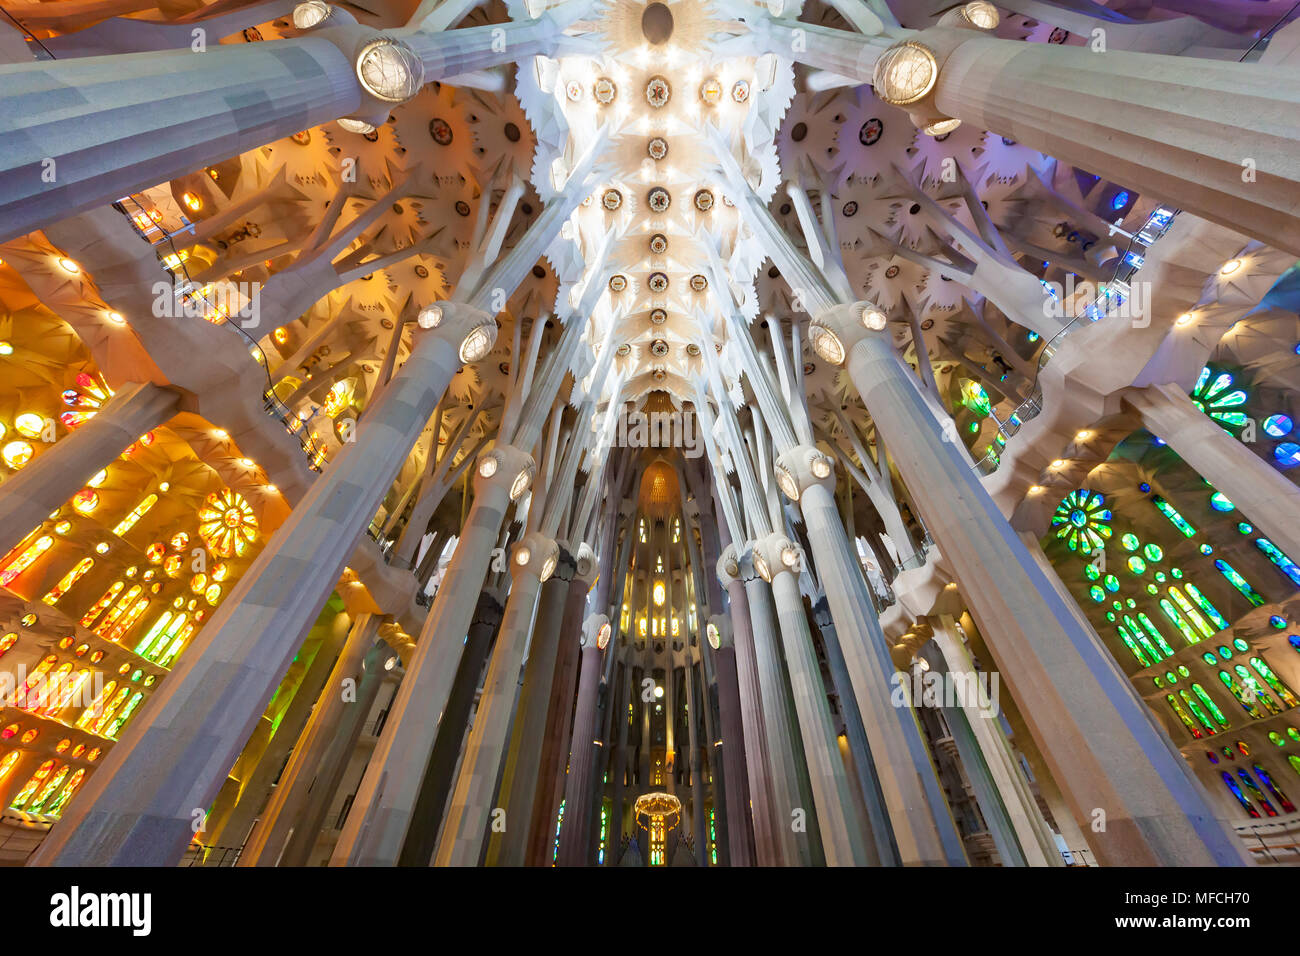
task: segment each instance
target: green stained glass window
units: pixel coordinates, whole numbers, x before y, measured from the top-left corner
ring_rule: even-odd
[[[1104,542],[1113,535],[1109,523],[1113,516],[1112,512],[1104,506],[1105,500],[1102,494],[1085,489],[1079,489],[1068,494],[1062,499],[1051,519],[1051,525],[1056,537],[1065,541],[1069,550],[1089,555],[1093,550],[1104,547]]]
[[[1133,555],[1128,558],[1127,565],[1130,571],[1137,575],[1143,574],[1147,568],[1146,562],[1142,558],[1137,555]]]
[[[1153,562],[1158,562],[1163,559],[1164,553],[1162,549],[1159,545],[1153,543],[1149,543],[1143,547],[1143,553],[1148,561]]]
[[[1121,544],[1128,552],[1136,551],[1140,546],[1140,542],[1136,535],[1129,533],[1125,533],[1120,540]]]
[[[1102,587],[1096,585],[1092,585],[1089,592],[1090,595],[1093,600],[1099,603],[1104,602],[1106,594]]]
[[[1159,495],[1153,495],[1151,499],[1157,509],[1186,537],[1191,538],[1196,534],[1196,530],[1169,502]]]

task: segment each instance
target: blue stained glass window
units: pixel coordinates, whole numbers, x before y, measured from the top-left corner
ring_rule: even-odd
[[[1268,435],[1275,438],[1280,438],[1290,433],[1293,427],[1293,420],[1286,414],[1279,413],[1269,416],[1263,423],[1263,428]]]
[[[1300,464],[1300,445],[1293,442],[1284,442],[1277,445],[1274,449],[1273,453],[1275,458],[1283,468],[1288,468]]]

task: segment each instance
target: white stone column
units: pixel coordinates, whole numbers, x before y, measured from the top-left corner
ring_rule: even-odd
[[[728,592],[729,619],[718,618],[714,623],[715,627],[727,631],[734,642],[740,708],[746,751],[745,758],[750,803],[746,808],[752,821],[756,859],[759,866],[781,866],[781,846],[775,830],[767,738],[750,619],[748,600],[734,548],[728,545],[718,563],[718,576]]]
[[[325,755],[337,733],[348,708],[357,706],[357,685],[363,659],[374,644],[381,620],[380,615],[366,614],[354,621],[351,630],[307,724],[282,772],[258,821],[245,844],[237,866],[269,866],[276,865],[292,830],[296,825],[317,780]]]
[[[800,557],[792,542],[777,533],[755,544],[755,557],[762,555],[774,598],[813,797],[816,805],[818,827],[827,866],[867,865],[870,861],[862,820],[850,793],[846,770],[832,723],[826,691],[812,641],[798,581],[792,569],[799,567]]]
[[[496,789],[520,678],[520,669],[536,612],[541,586],[552,575],[559,558],[559,548],[555,541],[530,532],[511,551],[510,566],[512,585],[500,631],[490,663],[434,858],[434,865],[477,866],[494,819]],[[531,818],[531,804],[517,808],[514,825],[526,830]],[[503,822],[508,829],[513,823],[508,813]]]
[[[576,562],[566,542],[560,542],[560,557],[555,569],[543,586],[534,626],[522,637],[527,646],[527,658],[516,703],[512,701],[513,716],[496,805],[505,810],[510,825],[504,830],[490,833],[486,862],[490,866],[524,866],[534,821],[534,799],[537,788],[552,690],[555,682],[562,636],[560,626],[576,569]],[[540,825],[554,838],[554,817]],[[481,698],[478,714],[483,714],[483,702]]]
[[[957,703],[975,740],[981,758],[996,791],[996,798],[1012,829],[1026,866],[1064,866],[1063,861],[1052,834],[1016,762],[996,712],[965,694],[959,694]],[[934,642],[950,674],[963,676],[965,688],[978,687],[978,681],[973,659],[956,630],[955,622],[947,615],[936,620],[932,619]],[[972,775],[975,768],[967,768]]]
[[[894,667],[856,556],[846,534],[831,491],[823,480],[810,480],[795,473],[803,488],[798,500],[806,525],[813,558],[829,605],[870,746],[871,756],[887,809],[898,855],[904,865],[965,865],[965,855],[916,718],[906,697],[899,701]]]
[[[1124,401],[1140,415],[1144,427],[1164,441],[1188,465],[1224,495],[1275,545],[1289,555],[1300,555],[1300,489],[1268,461],[1261,458],[1197,407],[1178,385],[1158,385],[1124,392]]]
[[[802,810],[806,821],[812,816],[812,809],[804,805],[799,782],[800,772],[793,744],[794,729],[790,717],[790,702],[785,692],[785,683],[776,634],[776,614],[770,588],[754,568],[752,551],[747,551],[739,563],[750,614],[750,627],[758,680],[768,755],[769,785],[772,797],[771,818],[772,833],[781,854],[781,866],[810,866],[813,858],[811,827],[797,834],[792,828],[795,810]]]
[[[589,616],[583,625],[580,673],[568,768],[564,789],[565,818],[561,827],[557,866],[586,866],[594,863],[588,852],[595,811],[599,805],[603,788],[598,787],[593,775],[596,766],[597,700],[601,678],[601,657],[613,631],[608,619],[603,613]]]
[[[902,38],[886,50],[881,37],[797,25],[816,32],[797,45],[787,42],[788,28],[756,13],[753,26],[774,52],[872,84],[879,100],[906,108],[918,128],[950,118],[987,130],[1289,252],[1300,255],[1300,73],[1283,66],[1143,53],[1103,48],[1024,42],[994,37],[954,9],[938,25],[920,32],[892,31]]]
[[[308,36],[248,44],[212,45],[200,52],[187,49],[0,65],[0,207],[0,242],[289,135],[348,115],[381,123],[392,107],[413,97],[424,83],[471,73],[551,51],[564,30],[549,12],[540,18],[449,31],[380,33],[354,23],[334,26],[334,15]],[[375,56],[374,48],[382,43],[402,51],[398,56]]]
[[[915,385],[915,378],[899,359],[874,310],[861,303],[837,307],[816,317],[811,338],[819,355],[837,365],[845,362],[874,422],[886,440],[917,507],[941,549],[1006,681],[1011,685],[1035,739],[1078,821],[1089,825],[1103,813],[1107,826],[1092,842],[1101,862],[1111,865],[1240,865],[1246,860],[1238,840],[1217,814],[1205,793],[1095,633],[1058,592],[984,490],[979,479],[938,426]]]
[[[361,420],[354,437],[294,509],[199,634],[138,719],[132,722],[32,861],[40,865],[173,865],[179,860],[310,626],[315,620],[413,444],[462,363],[460,352],[466,336],[495,335],[495,324],[482,313],[454,303],[444,303],[442,322],[434,330],[418,333],[412,354]]]
[[[475,496],[452,557],[427,616],[379,742],[364,775],[330,864],[335,865],[394,865],[401,852],[439,726],[464,649],[464,644],[507,509],[512,505],[512,487],[522,495],[533,473],[532,457],[508,445],[497,445],[480,457],[474,480]]]
[[[110,464],[132,443],[152,429],[163,424],[178,411],[179,394],[173,389],[146,383],[124,385],[92,418],[48,448],[0,485],[0,555],[6,554],[47,517],[75,494],[96,474]]]

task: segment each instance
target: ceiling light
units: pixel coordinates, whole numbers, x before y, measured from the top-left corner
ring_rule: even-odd
[[[417,318],[417,322],[420,328],[425,329],[432,329],[437,327],[441,322],[443,318],[443,311],[441,307],[435,304],[431,304],[421,309],[418,314]]]

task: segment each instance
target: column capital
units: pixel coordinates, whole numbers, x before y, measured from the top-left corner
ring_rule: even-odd
[[[729,615],[713,615],[706,622],[705,634],[710,646],[715,650],[734,647],[734,633]]]
[[[573,552],[569,550],[568,542],[556,539],[558,550],[558,559],[554,570],[547,580],[553,579],[567,583],[574,579],[577,568],[577,559]]]
[[[491,590],[485,590],[481,592],[476,605],[473,618],[469,627],[485,627],[494,631],[499,625],[504,613],[504,605],[498,594]]]
[[[836,366],[843,365],[857,344],[872,334],[884,331],[887,326],[887,318],[883,310],[870,301],[862,300],[852,303],[842,303],[820,311],[812,319],[809,332],[809,341],[818,356]]]
[[[785,450],[778,455],[774,470],[778,485],[785,496],[793,502],[799,501],[805,491],[813,485],[820,485],[832,490],[835,486],[834,467],[830,458],[814,446],[800,445]]]
[[[770,584],[782,573],[795,571],[801,564],[801,550],[785,535],[778,533],[773,533],[753,543],[751,553],[754,566],[760,577]]]
[[[612,634],[612,627],[607,616],[603,614],[594,614],[585,619],[582,627],[581,644],[584,649],[595,648],[602,650],[607,646]]]
[[[572,552],[575,563],[573,580],[581,581],[586,584],[588,591],[598,576],[599,572],[597,556],[593,548],[585,542],[580,542]]]
[[[454,349],[463,364],[473,364],[483,359],[495,344],[498,330],[496,320],[482,310],[460,302],[446,300],[427,304],[417,313],[417,324],[424,334],[433,334],[444,340]]]
[[[820,630],[824,631],[834,627],[833,617],[828,600],[824,591],[819,591],[812,607],[814,620]]]
[[[475,470],[474,482],[476,495],[486,492],[489,488],[496,487],[507,492],[511,500],[518,500],[530,486],[536,471],[535,463],[531,455],[509,444],[495,442],[480,454]]]
[[[530,532],[511,548],[510,573],[517,587],[524,577],[531,576],[541,582],[548,580],[555,571],[560,559],[560,549],[557,542],[536,532]]]
[[[734,545],[728,545],[723,551],[716,564],[716,575],[724,589],[733,581],[742,580],[742,571],[738,554]]]

